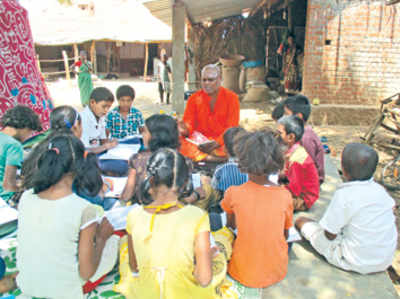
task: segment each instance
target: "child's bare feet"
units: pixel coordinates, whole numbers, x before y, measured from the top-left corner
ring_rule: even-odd
[[[4,276],[0,281],[0,294],[4,293],[9,292],[17,288],[16,281],[15,282],[16,277],[18,274],[18,272],[12,274]]]

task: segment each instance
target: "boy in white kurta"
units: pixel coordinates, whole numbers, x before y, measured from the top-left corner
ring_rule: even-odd
[[[319,253],[325,257],[329,263],[345,270],[366,274],[385,270],[391,265],[397,245],[397,232],[393,210],[395,202],[382,186],[376,183],[372,178],[378,163],[378,156],[375,150],[364,144],[353,143],[346,146],[342,155],[342,169],[345,182],[339,186],[322,218],[318,223],[304,217],[297,218],[296,225],[303,235]]]

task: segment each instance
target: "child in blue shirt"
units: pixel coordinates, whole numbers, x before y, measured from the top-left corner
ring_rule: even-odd
[[[132,106],[135,96],[135,91],[131,86],[127,85],[121,85],[117,90],[116,94],[118,102],[118,106],[116,107],[108,113],[106,123],[106,128],[109,133],[111,138],[123,138],[140,133],[141,130],[144,125],[144,122],[142,114],[139,110],[133,107]]]
[[[229,158],[228,162],[217,167],[214,173],[211,184],[214,189],[220,191],[224,193],[230,186],[235,185],[235,186],[240,185],[248,181],[248,175],[240,172],[234,151],[234,141],[236,136],[240,133],[246,131],[240,127],[233,127],[225,131],[223,138],[224,138],[225,150]]]

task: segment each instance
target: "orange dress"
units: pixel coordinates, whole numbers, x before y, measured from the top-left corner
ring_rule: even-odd
[[[239,186],[231,186],[225,193],[221,205],[224,211],[229,214],[234,214],[238,232],[233,247],[233,252],[228,267],[228,272],[231,277],[247,287],[256,288],[262,288],[267,287],[280,281],[286,276],[288,263],[288,249],[283,230],[288,229],[292,226],[293,208],[293,201],[290,193],[284,186],[267,186],[259,185],[249,180],[247,183]]]
[[[184,113],[183,120],[187,126],[189,131],[189,138],[192,133],[196,131],[201,133],[209,139],[217,142],[221,145],[216,151],[217,156],[225,156],[223,148],[224,144],[223,135],[227,129],[234,127],[239,125],[240,107],[238,96],[233,92],[225,88],[220,87],[215,105],[213,110],[211,110],[210,105],[211,98],[205,91],[201,90],[193,94],[189,99]],[[188,141],[182,136],[180,140],[181,143],[180,152],[185,156],[195,161],[199,161],[205,159],[207,154],[200,151],[196,145]]]

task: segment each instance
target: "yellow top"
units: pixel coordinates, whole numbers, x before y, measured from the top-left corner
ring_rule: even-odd
[[[210,230],[208,214],[196,207],[188,205],[176,211],[165,214],[158,214],[155,218],[153,214],[148,212],[142,207],[133,210],[129,213],[127,221],[127,231],[132,236],[139,273],[137,278],[130,279],[129,288],[124,291],[126,298],[168,299],[173,298],[213,299],[218,298],[212,286],[204,288],[198,285],[193,275],[194,267],[194,246],[196,234]]]

